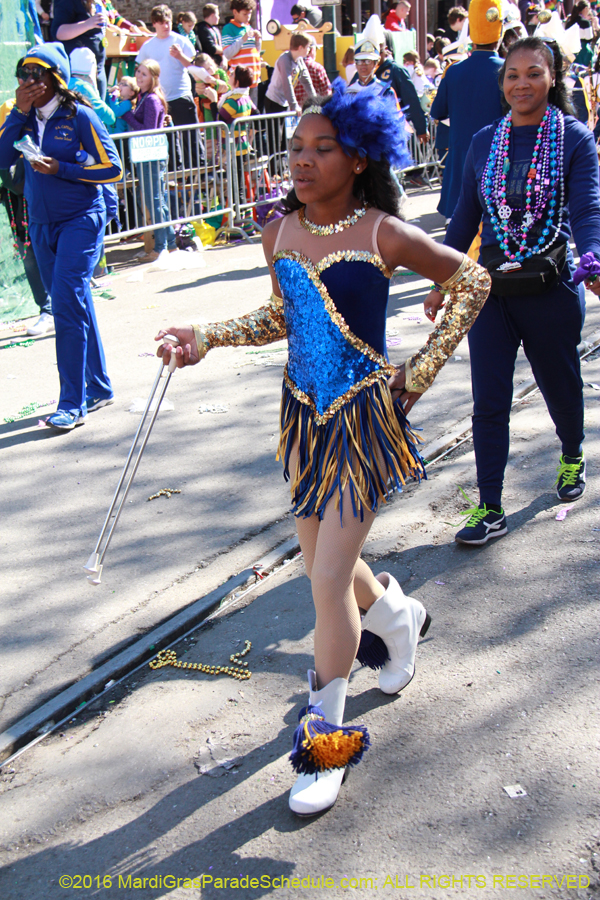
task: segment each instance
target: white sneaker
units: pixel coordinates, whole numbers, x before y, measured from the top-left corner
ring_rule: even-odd
[[[32,336],[39,336],[54,331],[54,321],[53,316],[47,313],[42,313],[36,322],[27,328],[27,335]]]

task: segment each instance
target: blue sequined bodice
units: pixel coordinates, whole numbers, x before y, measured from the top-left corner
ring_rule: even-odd
[[[333,254],[315,266],[302,254],[292,251],[283,251],[274,256],[274,266],[283,296],[289,348],[287,374],[299,398],[313,405],[318,419],[326,419],[362,388],[387,375],[388,365],[385,356],[385,320],[389,288],[385,267],[379,258],[365,251],[351,251]]]

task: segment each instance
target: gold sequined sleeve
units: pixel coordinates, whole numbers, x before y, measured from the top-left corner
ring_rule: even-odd
[[[268,303],[256,310],[242,317],[229,320],[225,322],[206,325],[193,325],[194,334],[196,338],[200,359],[204,357],[209,349],[216,347],[268,344],[286,337],[286,329],[282,299],[272,294]]]
[[[447,300],[441,321],[431,333],[424,347],[406,362],[405,369],[406,374],[405,389],[411,392],[423,393],[430,387],[439,371],[471,327],[487,298],[491,285],[491,279],[487,271],[465,255],[461,264],[454,276],[442,285],[443,290],[448,290],[450,295]]]

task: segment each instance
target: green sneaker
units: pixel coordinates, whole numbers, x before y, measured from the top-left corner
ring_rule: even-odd
[[[507,533],[506,517],[503,511],[499,513],[488,509],[485,504],[481,504],[477,507],[474,507],[461,513],[461,515],[469,516],[467,523],[455,536],[455,541],[464,544],[479,546],[485,544],[490,539],[501,536]]]
[[[579,457],[570,457],[561,455],[557,472],[557,478],[555,484],[558,499],[564,502],[570,502],[578,499],[584,494],[586,482],[585,476],[586,470],[586,464],[583,454]]]

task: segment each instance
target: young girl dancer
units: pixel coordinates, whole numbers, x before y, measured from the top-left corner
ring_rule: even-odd
[[[284,375],[279,452],[291,487],[293,509],[316,610],[315,670],[308,673],[310,697],[296,732],[292,763],[299,775],[290,795],[290,808],[299,815],[313,815],[334,805],[347,766],[358,761],[369,742],[366,729],[342,727],[348,678],[361,641],[361,609],[364,639],[360,658],[381,668],[380,687],[385,693],[398,693],[412,679],[418,639],[430,623],[423,605],[405,595],[391,574],[375,576],[359,556],[379,505],[410,476],[422,477],[423,466],[405,415],[428,386],[474,320],[489,291],[488,273],[463,255],[435,243],[417,229],[404,224],[398,216],[398,191],[389,167],[404,162],[403,135],[394,103],[368,88],[355,95],[339,91],[305,109],[290,145],[290,166],[294,187],[287,199],[288,215],[264,228],[263,243],[274,290],[268,305],[245,317],[216,325],[167,329],[181,341],[175,352],[179,366],[196,364],[213,346],[268,343],[288,335],[289,357]],[[421,350],[397,370],[387,362],[384,336],[390,275],[400,264],[442,284],[451,294],[443,318]],[[166,360],[172,349],[164,343],[157,352]]]

